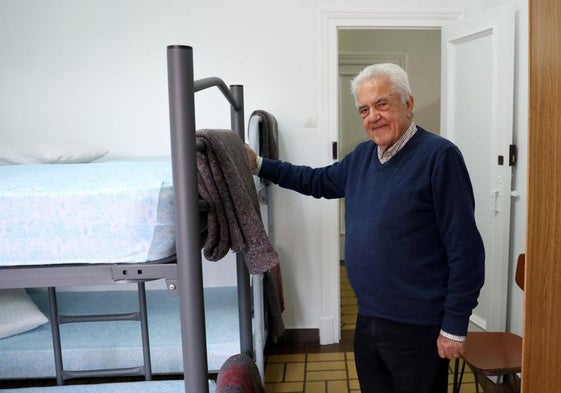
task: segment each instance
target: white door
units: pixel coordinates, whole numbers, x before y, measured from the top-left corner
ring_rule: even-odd
[[[509,269],[510,197],[512,168],[509,164],[509,148],[512,143],[513,127],[514,45],[515,11],[510,7],[501,7],[445,25],[442,30],[442,49],[441,134],[458,145],[464,156],[473,185],[476,202],[476,220],[484,241],[486,254],[485,283],[479,298],[479,303],[470,320],[482,330],[505,330],[506,322]]]

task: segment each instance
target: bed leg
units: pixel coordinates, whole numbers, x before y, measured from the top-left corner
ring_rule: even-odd
[[[241,351],[254,359],[253,345],[252,322],[252,310],[250,278],[249,272],[247,266],[241,253],[237,253],[236,258],[237,268],[239,312],[240,341]],[[243,85],[230,85],[230,91],[238,104],[238,108],[231,107],[231,120],[232,130],[238,133],[241,139],[245,141],[244,114]]]
[[[243,257],[238,253],[236,254],[237,270],[237,278],[239,323],[240,333],[240,347],[242,354],[246,354],[252,358],[254,358],[253,346],[252,329],[251,290],[249,279],[250,279],[249,272]]]
[[[264,355],[265,339],[266,335],[265,330],[264,304],[263,293],[263,282],[264,274],[260,274],[256,275],[252,275],[251,277],[253,300],[253,307],[254,345],[255,359],[262,381],[265,381],[264,368]]]
[[[143,350],[144,366],[144,370],[145,380],[152,380],[152,376],[151,361],[149,339],[147,316],[146,294],[145,289],[145,282],[139,282],[138,285],[139,307],[139,317],[141,326],[142,342]]]
[[[60,333],[58,318],[58,308],[56,296],[56,291],[55,287],[48,287],[48,293],[49,305],[51,330],[53,342],[53,348],[55,365],[57,385],[63,385],[63,372],[62,355]]]
[[[208,368],[207,356],[202,269],[199,232],[199,212],[197,186],[194,92],[193,65],[193,52],[190,46],[168,46],[167,51],[169,103],[170,107],[170,126],[172,163],[174,187],[175,209],[178,288],[180,311],[185,387],[185,393],[208,393],[209,389],[207,380]]]

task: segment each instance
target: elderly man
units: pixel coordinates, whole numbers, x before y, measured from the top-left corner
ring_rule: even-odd
[[[469,319],[484,281],[484,247],[474,219],[474,196],[468,173],[459,149],[449,141],[426,131],[413,122],[414,100],[405,71],[394,64],[374,64],[361,71],[353,80],[351,86],[365,130],[370,140],[360,144],[339,162],[326,167],[313,169],[284,162],[257,157],[251,149],[247,148],[250,165],[256,174],[284,187],[318,198],[345,198],[345,220],[346,230],[345,263],[350,283],[358,299],[358,314],[354,341],[355,361],[362,393],[447,393],[448,361],[463,354]]]

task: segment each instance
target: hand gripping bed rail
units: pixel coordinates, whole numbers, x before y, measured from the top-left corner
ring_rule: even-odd
[[[229,90],[220,78],[210,78],[194,81],[193,70],[193,49],[189,46],[173,45],[167,47],[168,90],[169,96],[171,150],[175,206],[177,267],[178,271],[178,293],[179,297],[185,389],[186,393],[199,393],[208,392],[207,370],[207,356],[203,291],[202,264],[200,246],[199,199],[197,189],[196,140],[194,92],[214,86],[219,88],[231,105],[231,118],[232,130],[236,131],[244,139],[243,85],[232,85]],[[251,289],[249,283],[249,273],[242,256],[236,253],[237,267],[241,352],[253,355],[251,315]]]
[[[58,385],[63,385],[65,380],[77,378],[94,377],[144,376],[147,381],[152,379],[152,374],[149,341],[145,287],[145,282],[137,282],[139,306],[138,311],[129,313],[102,314],[92,315],[75,315],[71,316],[59,314],[55,287],[49,287],[48,292],[51,329],[53,341],[56,378]],[[103,321],[136,321],[140,322],[143,357],[144,365],[136,367],[92,370],[65,370],[63,365],[62,350],[62,345],[59,324],[72,323],[101,322]]]

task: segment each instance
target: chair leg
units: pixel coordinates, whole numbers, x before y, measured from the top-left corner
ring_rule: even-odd
[[[463,379],[466,363],[467,362],[463,361],[461,369],[461,372],[459,369],[459,365],[460,359],[458,358],[456,359],[455,360],[454,368],[453,385],[453,393],[460,393],[460,391]]]
[[[520,378],[516,375],[518,374],[509,374],[505,376],[504,375],[503,381],[510,390],[511,392],[516,393],[520,393],[520,382],[521,384]]]
[[[505,379],[501,377],[503,376],[498,376],[497,379],[495,387],[495,393],[500,393],[500,388],[502,381]]]
[[[480,393],[482,390],[482,393],[490,393],[494,390],[494,393],[500,393],[500,375],[497,380],[498,383],[496,384],[488,378],[488,376],[484,374],[478,372],[472,368],[471,368],[475,381],[476,393]],[[492,389],[493,386],[496,389]],[[481,385],[481,390],[480,388]]]
[[[473,375],[475,384],[476,392],[476,393],[480,393],[479,384],[480,379],[480,375],[470,364],[469,367]]]
[[[487,393],[491,391],[490,388],[494,387],[494,393],[520,393],[520,382],[515,374],[510,374],[506,375],[500,375],[496,376],[496,381],[493,381],[488,377],[484,375],[480,375],[481,379],[481,385],[483,389],[483,393]],[[479,383],[477,383],[477,377],[476,379],[476,392],[479,393]]]

